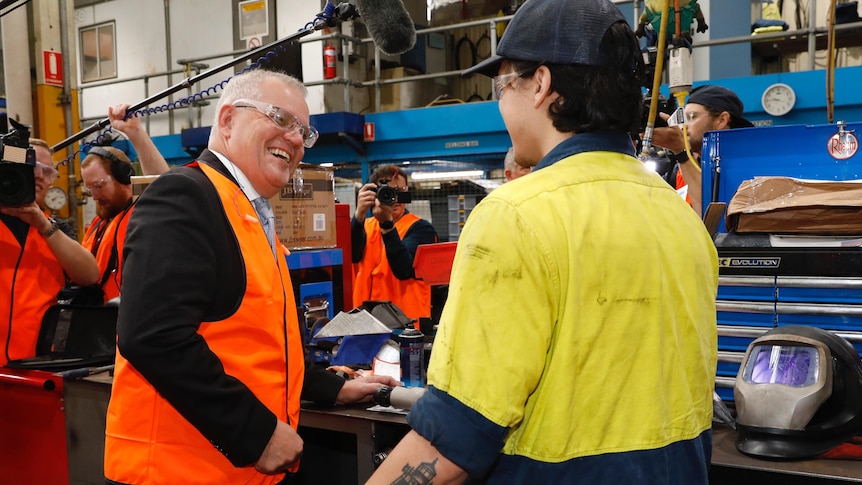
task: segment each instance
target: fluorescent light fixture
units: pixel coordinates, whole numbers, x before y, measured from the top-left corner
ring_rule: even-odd
[[[323,167],[333,167],[334,165],[334,163],[330,162],[323,162],[325,163],[320,163],[320,166]]]
[[[454,179],[465,179],[482,177],[485,173],[481,170],[468,170],[466,171],[449,171],[427,172],[414,172],[410,174],[410,178],[414,180],[431,180]]]

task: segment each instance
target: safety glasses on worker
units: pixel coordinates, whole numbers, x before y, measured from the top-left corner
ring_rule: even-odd
[[[272,120],[275,124],[283,129],[289,134],[299,132],[303,138],[303,143],[304,147],[309,148],[313,147],[319,137],[319,133],[315,128],[300,121],[297,117],[286,110],[280,107],[254,100],[246,99],[238,99],[231,104],[239,108],[254,108]]]
[[[51,184],[57,180],[59,173],[55,168],[49,165],[44,164],[40,162],[37,162],[34,168],[34,175],[39,178],[43,179],[47,184]]]

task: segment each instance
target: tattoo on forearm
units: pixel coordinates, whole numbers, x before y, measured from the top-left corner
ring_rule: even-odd
[[[433,485],[432,479],[437,476],[436,469],[437,458],[432,462],[424,462],[415,468],[408,463],[403,466],[402,471],[402,475],[393,481],[391,485]]]

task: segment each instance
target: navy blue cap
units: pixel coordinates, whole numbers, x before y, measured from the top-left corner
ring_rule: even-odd
[[[716,85],[702,85],[692,90],[687,102],[697,104],[722,112],[728,112],[731,117],[731,128],[736,128],[753,127],[754,125],[742,116],[744,105],[737,95],[732,90]]]
[[[478,73],[491,77],[496,76],[501,62],[505,59],[560,64],[603,65],[599,52],[599,47],[606,32],[613,24],[627,20],[611,0],[527,0],[518,10],[508,25],[498,46],[496,55],[466,70],[463,75]]]

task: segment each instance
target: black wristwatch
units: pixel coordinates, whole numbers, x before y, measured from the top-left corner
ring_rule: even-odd
[[[390,221],[384,221],[379,223],[381,229],[384,230],[389,230],[393,228],[395,224],[393,220],[388,220]]]
[[[681,151],[681,152],[674,154],[669,157],[670,160],[680,164],[685,163],[689,161],[689,159],[688,155],[685,150]]]
[[[375,403],[381,406],[387,407],[391,407],[390,395],[391,397],[392,387],[388,386],[382,386],[377,389],[374,394],[373,399]]]
[[[39,231],[39,233],[42,237],[46,239],[52,236],[59,229],[59,225],[57,221],[52,217],[48,219],[51,224],[50,228],[45,231]]]

